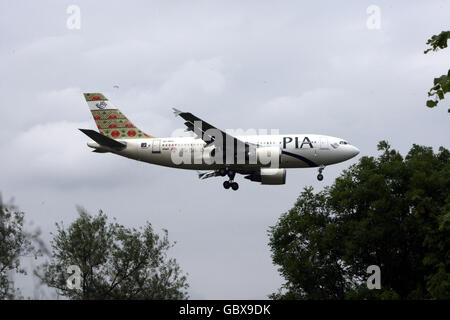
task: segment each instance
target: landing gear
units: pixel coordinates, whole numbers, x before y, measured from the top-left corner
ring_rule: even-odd
[[[236,173],[235,172],[231,170],[227,170],[227,174],[230,180],[231,183],[234,179]]]
[[[239,189],[239,187],[238,183],[234,182],[234,178],[236,173],[234,171],[230,170],[227,168],[223,168],[219,170],[219,174],[222,176],[228,175],[229,179],[230,180],[224,181],[223,185],[225,189],[230,189],[230,188],[235,191]]]
[[[223,186],[226,189],[230,189],[230,188],[235,191],[239,189],[239,187],[238,183],[231,180],[230,181],[226,180],[228,181],[224,181]]]
[[[318,170],[319,172],[318,176],[317,174],[317,179],[320,181],[324,180],[323,179],[322,171],[324,170],[325,166],[321,165]]]
[[[235,173],[232,169],[231,171],[228,167],[224,168],[220,168],[218,171],[218,174],[223,177],[227,175],[231,179],[229,180],[233,180],[235,175]]]

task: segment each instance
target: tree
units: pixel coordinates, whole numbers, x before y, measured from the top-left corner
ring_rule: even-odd
[[[38,233],[33,234],[29,233],[24,230],[24,213],[20,211],[12,204],[4,204],[0,195],[0,299],[10,299],[17,298],[19,294],[18,290],[14,288],[14,284],[10,279],[9,274],[15,272],[19,274],[26,274],[26,270],[20,267],[21,258],[28,255],[33,255],[36,257],[40,255],[40,251],[35,249],[33,245],[33,240],[37,240],[39,235]]]
[[[333,185],[315,194],[312,188],[306,188],[300,195],[292,209],[282,215],[276,225],[269,229],[270,243],[273,261],[286,281],[282,288],[270,297],[279,299],[450,299],[450,152],[442,147],[436,155],[430,147],[414,145],[404,159],[397,150],[392,150],[387,142],[381,141],[378,146],[381,154],[378,158],[363,157],[337,178]],[[381,268],[381,290],[368,290],[366,283],[368,276],[367,269],[372,264]]]
[[[430,97],[434,97],[434,99],[427,100],[426,105],[431,108],[435,107],[438,104],[439,100],[443,100],[446,93],[450,92],[450,68],[447,75],[443,75],[438,78],[434,78],[434,86],[429,90],[428,95]],[[447,48],[447,42],[450,37],[450,31],[443,31],[438,35],[434,35],[426,42],[431,47],[424,51],[425,55],[426,54],[431,51],[438,51],[436,50]],[[450,112],[450,109],[447,110]]]
[[[51,245],[53,250],[51,260],[43,265],[36,273],[41,280],[50,287],[56,288],[59,294],[72,299],[184,299],[188,297],[186,291],[188,287],[186,276],[181,274],[180,268],[174,259],[167,259],[166,251],[174,245],[169,242],[167,229],[161,237],[154,232],[150,223],[138,229],[130,229],[116,223],[109,223],[105,214],[101,210],[96,216],[92,216],[82,209],[78,208],[79,216],[66,230],[62,223],[56,223],[57,231],[52,240]],[[80,289],[73,288],[69,289],[67,282],[70,275],[67,268],[72,265],[78,267],[80,272]]]

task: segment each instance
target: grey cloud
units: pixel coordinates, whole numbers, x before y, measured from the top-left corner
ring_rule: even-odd
[[[66,29],[67,8],[73,1],[52,2],[2,1],[0,5],[0,27],[4,30],[0,44],[0,109],[2,116],[0,131],[0,149],[3,155],[0,170],[0,189],[5,197],[14,196],[29,219],[41,226],[47,242],[56,221],[70,222],[76,217],[75,204],[80,204],[93,213],[100,208],[123,224],[136,227],[150,220],[156,229],[168,228],[170,239],[178,241],[172,252],[189,276],[192,298],[264,298],[283,283],[271,261],[266,230],[291,206],[304,186],[311,185],[320,190],[357,159],[326,168],[324,182],[317,182],[315,169],[288,170],[287,185],[274,187],[243,182],[238,193],[224,192],[220,179],[198,180],[195,172],[158,167],[110,155],[92,153],[78,127],[95,128],[82,94],[88,91],[104,92],[131,120],[147,133],[157,136],[169,136],[182,127],[182,121],[171,113],[172,106],[190,111],[223,129],[279,129],[281,133],[309,132],[343,137],[359,147],[362,155],[376,155],[376,142],[385,138],[404,153],[414,143],[448,147],[448,115],[445,106],[430,111],[424,105],[432,79],[448,70],[450,50],[423,55],[427,38],[448,27],[449,4],[445,1],[427,2],[379,1],[382,21],[380,30],[368,30],[366,25],[368,1],[300,3],[296,1],[245,1],[212,2],[208,1],[128,1],[76,1],[81,10],[81,30]],[[32,279],[21,279],[24,294],[33,295]]]

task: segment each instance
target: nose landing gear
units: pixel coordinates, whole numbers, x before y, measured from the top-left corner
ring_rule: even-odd
[[[324,180],[323,179],[322,171],[324,170],[325,166],[323,165],[321,165],[318,170],[319,172],[318,176],[317,174],[317,179],[320,181]]]

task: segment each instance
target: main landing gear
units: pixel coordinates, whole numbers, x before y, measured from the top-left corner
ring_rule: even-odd
[[[223,185],[225,189],[230,189],[230,188],[235,191],[238,190],[239,186],[237,182],[234,182],[234,178],[236,173],[234,171],[227,169],[223,168],[219,170],[220,175],[223,176],[228,175],[229,179],[230,180],[224,181]]]
[[[324,180],[323,179],[322,171],[324,170],[325,166],[321,165],[318,170],[319,172],[318,176],[317,174],[317,179],[320,181]]]
[[[224,181],[223,185],[225,189],[230,189],[230,188],[236,191],[239,187],[238,183],[231,181]]]

